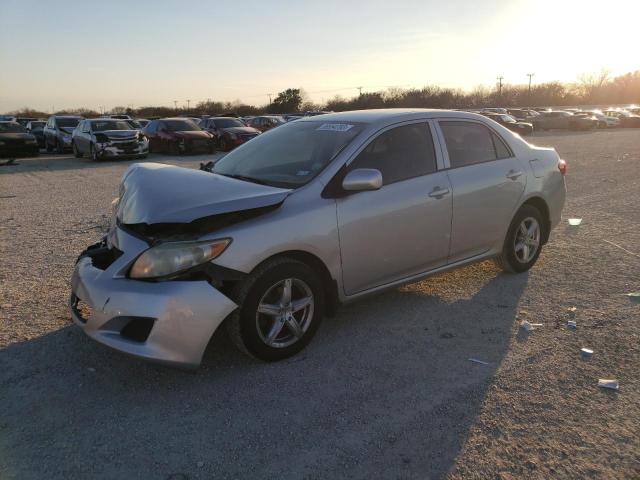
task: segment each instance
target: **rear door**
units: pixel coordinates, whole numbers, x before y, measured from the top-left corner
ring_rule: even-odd
[[[349,295],[409,277],[445,264],[448,252],[451,222],[451,190],[446,172],[437,170],[437,155],[441,161],[440,152],[436,153],[429,122],[421,121],[388,128],[379,134],[364,147],[347,169],[370,168],[379,170],[383,177],[383,185],[379,190],[358,192],[337,199],[336,203],[345,294]]]
[[[525,168],[497,133],[481,122],[462,120],[439,120],[438,125],[444,151],[448,176],[453,193],[451,243],[448,262],[453,263],[485,253],[504,238],[510,222],[524,192],[527,177]]]

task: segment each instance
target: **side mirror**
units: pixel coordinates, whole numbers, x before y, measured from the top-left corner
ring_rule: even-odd
[[[375,169],[366,169],[355,169],[348,173],[344,178],[342,182],[342,188],[347,191],[368,191],[377,190],[381,188],[383,184],[383,178],[381,172]]]

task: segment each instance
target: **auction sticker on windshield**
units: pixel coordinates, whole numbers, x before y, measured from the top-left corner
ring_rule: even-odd
[[[329,123],[325,123],[320,126],[315,130],[322,131],[326,131],[345,132],[351,129],[354,126],[351,124]]]

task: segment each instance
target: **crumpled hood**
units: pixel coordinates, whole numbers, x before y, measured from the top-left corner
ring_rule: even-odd
[[[96,133],[101,133],[105,135],[110,139],[116,139],[116,140],[136,137],[138,134],[138,130],[107,130]]]
[[[282,202],[291,190],[255,184],[203,171],[155,163],[133,164],[125,173],[120,188],[120,198],[117,209],[117,218],[123,224],[189,223],[203,217],[276,205]]]
[[[208,139],[213,138],[211,134],[205,131],[178,131],[170,133],[176,137],[188,139]]]
[[[221,129],[225,132],[237,134],[256,134],[256,135],[261,133],[260,131],[252,127],[230,127]]]
[[[17,132],[13,133],[14,132],[10,132],[6,133],[0,133],[0,140],[10,141],[21,140],[34,140],[35,138],[32,134],[28,133]]]

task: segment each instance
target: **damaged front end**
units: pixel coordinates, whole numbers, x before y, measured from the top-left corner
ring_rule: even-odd
[[[244,277],[244,273],[217,265],[213,262],[233,241],[232,237],[215,238],[215,231],[267,214],[280,206],[288,194],[288,190],[253,184],[200,171],[155,164],[133,165],[124,175],[119,198],[113,203],[113,217],[108,235],[99,243],[88,248],[78,258],[72,279],[72,291],[69,306],[74,322],[93,338],[107,345],[130,354],[173,365],[197,366],[212,333],[237,306],[230,298],[231,288]]]

